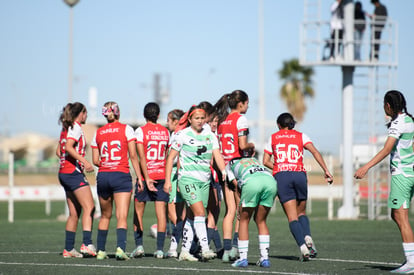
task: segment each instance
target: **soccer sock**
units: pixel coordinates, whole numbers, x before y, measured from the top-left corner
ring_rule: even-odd
[[[239,236],[238,232],[234,232],[232,243],[233,248],[234,247],[238,247],[238,234]]]
[[[207,228],[207,234],[208,240],[208,244],[210,244],[210,243],[213,238],[215,230],[214,228]]]
[[[74,247],[76,232],[69,231],[65,231],[65,248],[67,251],[71,251]]]
[[[163,251],[164,247],[165,238],[166,234],[166,232],[162,232],[158,231],[157,234],[157,250],[159,250]]]
[[[194,233],[189,219],[187,219],[184,225],[183,232],[182,247],[181,251],[185,251],[188,252],[190,251],[192,242],[194,238]]]
[[[117,228],[117,247],[120,247],[124,252],[126,248],[127,238],[127,229],[123,228]]]
[[[404,252],[404,254],[408,263],[413,264],[414,264],[414,243],[402,243]]]
[[[105,251],[106,249],[106,242],[107,238],[108,230],[99,230],[98,228],[97,239],[97,250],[100,251]]]
[[[290,221],[289,226],[290,230],[297,243],[297,244],[299,247],[305,244],[304,236],[303,231],[301,226],[297,220],[295,220],[291,222]]]
[[[194,226],[196,234],[199,240],[199,242],[203,252],[209,250],[209,247],[207,237],[207,232],[206,228],[205,217],[203,216],[195,216],[194,219]]]
[[[224,249],[225,251],[230,250],[231,250],[232,246],[231,239],[223,239],[223,243]]]
[[[268,235],[260,235],[258,236],[259,242],[259,248],[261,257],[260,261],[261,260],[269,259],[268,258],[270,243],[270,236]]]
[[[305,215],[300,215],[298,219],[299,222],[302,227],[303,232],[305,236],[307,236],[305,235],[311,236],[310,227],[310,223],[308,217]]]
[[[175,241],[176,239],[177,245],[180,241],[183,233],[183,222],[184,221],[180,220],[176,223],[175,228],[176,232],[175,237]]]
[[[143,231],[142,231],[139,229],[137,229],[134,233],[135,242],[136,246],[140,246],[141,245],[142,247],[143,243]]]
[[[216,250],[217,251],[218,251],[222,249],[223,249],[222,242],[221,244],[221,239],[219,231],[216,228],[213,235],[214,246],[215,244]]]
[[[92,233],[91,231],[85,231],[84,229],[83,234],[83,244],[87,245],[92,244],[92,239],[91,241]]]
[[[240,260],[247,259],[248,251],[249,240],[238,240],[238,248],[239,252]]]

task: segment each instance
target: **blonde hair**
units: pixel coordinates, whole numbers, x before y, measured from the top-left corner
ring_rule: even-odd
[[[119,119],[120,115],[120,111],[119,107],[117,103],[112,101],[109,101],[105,103],[102,109],[102,114],[106,117],[108,122],[114,122],[114,121]]]

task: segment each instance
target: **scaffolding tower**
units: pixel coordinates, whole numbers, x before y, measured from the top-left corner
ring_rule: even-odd
[[[357,182],[352,178],[356,168],[365,161],[355,158],[355,148],[354,144],[363,145],[367,152],[367,158],[372,158],[382,146],[383,142],[380,132],[385,134],[382,105],[382,99],[384,92],[395,86],[398,63],[398,26],[390,17],[386,19],[380,40],[373,38],[376,26],[370,19],[366,17],[366,28],[362,41],[354,41],[354,23],[360,23],[354,20],[354,2],[350,0],[342,0],[343,17],[342,21],[343,29],[343,36],[341,40],[337,34],[331,38],[330,20],[323,20],[321,10],[323,6],[323,14],[329,15],[330,6],[334,1],[310,0],[304,0],[304,20],[301,25],[300,36],[300,63],[304,66],[326,66],[341,67],[343,76],[342,93],[342,131],[343,135],[341,160],[344,189],[343,204],[338,212],[338,218],[357,218],[361,216],[366,216],[370,219],[380,219],[390,216],[386,203],[389,187],[389,180],[388,165],[384,162],[370,170],[367,182],[362,180]],[[361,59],[354,58],[354,47],[357,42],[361,47]],[[379,59],[375,58],[374,44],[380,44]],[[333,45],[335,50],[334,55],[330,57],[330,49]],[[367,200],[359,200],[363,197],[362,191],[366,192]],[[359,211],[364,208],[365,203],[367,212]]]

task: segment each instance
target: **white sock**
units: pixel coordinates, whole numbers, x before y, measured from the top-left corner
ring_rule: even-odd
[[[405,256],[408,263],[410,263],[414,264],[414,243],[402,243],[404,251]]]
[[[269,259],[268,258],[270,243],[270,236],[268,235],[260,235],[258,236],[259,242],[259,246],[261,258],[261,260]]]
[[[177,247],[178,245],[174,236],[171,236],[170,246],[169,250],[172,251],[176,251],[177,249]]]
[[[203,252],[206,251],[207,251],[210,249],[208,243],[207,232],[206,228],[205,217],[203,216],[195,216],[194,219],[194,228],[197,236],[199,240],[200,245]]]
[[[239,238],[238,242],[238,246],[239,254],[241,260],[246,259],[247,259],[248,251],[249,240],[240,240]]]
[[[193,229],[189,220],[186,220],[185,224],[183,228],[182,248],[181,251],[189,252],[194,238],[194,234]]]

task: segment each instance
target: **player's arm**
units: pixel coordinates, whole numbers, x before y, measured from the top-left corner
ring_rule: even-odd
[[[93,164],[98,167],[100,166],[100,158],[99,149],[96,147],[92,147],[92,156]]]
[[[61,156],[60,143],[59,141],[56,149],[56,153],[55,151],[57,157],[60,158]]]
[[[254,149],[255,147],[254,143],[248,142],[247,141],[247,135],[241,135],[243,136],[239,136],[238,139],[239,147],[241,150]]]
[[[367,163],[363,166],[357,170],[354,176],[356,179],[360,179],[364,177],[370,168],[376,165],[377,164],[390,154],[397,140],[395,137],[388,136],[383,148]]]
[[[165,169],[165,177],[164,192],[165,192],[169,194],[172,190],[171,191],[172,185],[171,183],[172,171],[174,160],[178,155],[179,152],[174,149],[171,149],[167,157]]]
[[[213,149],[212,153],[213,155],[213,157],[217,165],[221,172],[222,176],[223,183],[224,182],[225,182],[227,174],[225,168],[226,167],[225,164],[224,160],[221,154],[219,149]]]
[[[273,161],[271,160],[271,156],[268,152],[264,151],[263,158],[263,165],[272,170],[274,165]]]
[[[306,149],[310,152],[323,170],[324,172],[324,176],[327,182],[331,184],[333,181],[333,177],[329,171],[323,158],[319,151],[316,148],[313,144],[313,143],[310,142],[304,145],[305,150]]]
[[[67,140],[66,146],[66,150],[70,156],[79,161],[83,164],[86,172],[93,172],[94,170],[93,166],[82,156],[76,151],[75,146],[75,140],[70,138],[70,139]]]
[[[154,185],[154,183],[155,181],[149,177],[147,168],[147,164],[146,160],[145,151],[143,143],[139,142],[140,143],[136,143],[136,147],[137,147],[140,165],[142,174],[145,180],[148,190],[153,191],[157,191],[157,190]]]
[[[140,167],[138,157],[136,150],[135,144],[135,140],[130,140],[128,143],[128,148],[129,158],[133,167],[134,170],[137,177],[138,185],[138,191],[144,190],[143,189],[142,176]]]

